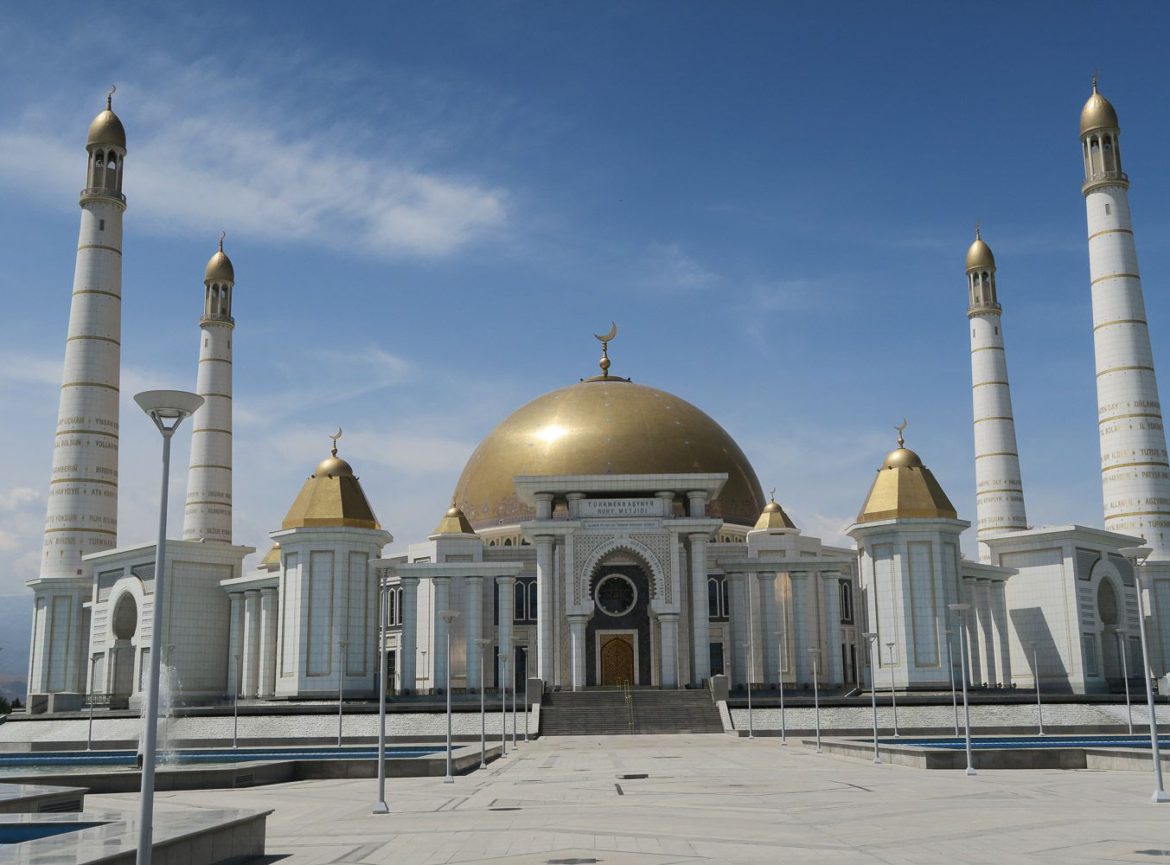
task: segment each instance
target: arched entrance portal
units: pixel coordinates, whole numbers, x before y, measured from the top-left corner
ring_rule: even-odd
[[[646,685],[651,683],[651,634],[649,616],[650,583],[645,567],[631,558],[610,558],[596,568],[591,581],[590,589],[594,604],[594,612],[586,627],[586,684],[592,686]]]
[[[119,598],[114,607],[111,624],[114,641],[110,648],[111,662],[111,670],[109,682],[109,693],[113,696],[129,696],[133,693],[135,653],[132,640],[136,633],[138,625],[138,605],[133,595],[126,592]]]

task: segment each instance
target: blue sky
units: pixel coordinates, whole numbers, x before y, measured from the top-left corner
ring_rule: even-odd
[[[437,523],[467,455],[496,422],[536,395],[594,373],[597,332],[618,321],[613,372],[677,393],[716,417],[741,443],[762,479],[805,531],[839,543],[904,415],[908,444],[920,452],[966,519],[975,518],[964,258],[977,219],[995,252],[1030,522],[1101,524],[1090,313],[1077,120],[1094,68],[1118,112],[1157,362],[1170,377],[1170,186],[1167,40],[1170,12],[1154,3],[1092,4],[467,3],[387,4],[166,4],[144,3],[9,8],[0,40],[6,106],[0,121],[0,234],[5,240],[6,313],[0,321],[0,391],[9,457],[0,484],[0,594],[19,593],[38,561],[83,177],[85,130],[112,82],[129,140],[124,276],[121,543],[153,539],[158,437],[128,401],[138,389],[194,386],[203,267],[222,228],[236,268],[236,537],[262,550],[336,427],[382,522],[402,542],[420,539]],[[178,533],[185,472],[176,471],[172,532]]]

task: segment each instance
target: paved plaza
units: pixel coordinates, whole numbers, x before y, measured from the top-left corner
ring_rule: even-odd
[[[971,779],[959,772],[921,770],[820,755],[794,741],[784,748],[776,738],[750,740],[716,736],[562,737],[531,742],[485,769],[445,785],[439,777],[402,779],[389,782],[390,816],[373,816],[374,780],[311,781],[249,789],[158,794],[159,810],[216,807],[274,808],[268,824],[268,860],[282,865],[503,862],[530,865],[564,862],[633,863],[984,863],[1151,862],[1170,855],[1170,807],[1148,804],[1153,781],[1147,773],[1092,771],[986,771]],[[136,794],[89,796],[87,807],[133,811]]]

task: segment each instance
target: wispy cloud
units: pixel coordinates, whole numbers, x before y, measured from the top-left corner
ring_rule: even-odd
[[[656,291],[669,292],[688,292],[704,290],[717,286],[721,281],[721,277],[690,255],[678,243],[654,243],[647,251],[644,264],[645,276],[642,281],[645,286]]]

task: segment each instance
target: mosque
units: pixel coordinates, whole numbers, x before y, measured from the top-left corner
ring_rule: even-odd
[[[140,704],[154,627],[180,699],[190,704],[370,697],[377,693],[383,653],[391,693],[490,688],[539,679],[545,688],[703,687],[717,674],[741,684],[941,690],[962,674],[974,685],[1102,693],[1141,665],[1147,631],[1152,674],[1164,678],[1170,658],[1170,472],[1120,153],[1118,114],[1094,86],[1080,120],[1096,354],[1105,528],[1028,525],[1015,434],[994,255],[978,233],[965,258],[971,347],[979,562],[962,557],[959,537],[969,528],[921,458],[902,440],[880,463],[849,534],[856,546],[834,547],[801,532],[773,496],[766,496],[746,454],[715,420],[682,398],[611,373],[609,346],[618,328],[601,335],[600,373],[538,397],[508,415],[474,450],[433,533],[392,558],[382,555],[390,541],[335,435],[330,453],[313,469],[254,570],[242,565],[255,548],[234,543],[232,532],[232,364],[234,268],[221,243],[205,269],[196,388],[204,402],[194,414],[182,538],[167,542],[165,608],[155,608],[156,545],[117,547],[117,519],[122,230],[127,137],[110,99],[89,127],[79,240],[40,575],[28,583],[35,597],[28,703],[32,713],[74,710],[91,693],[115,707]]]

